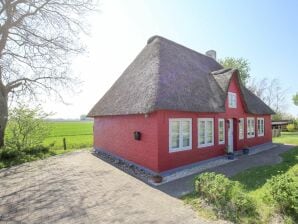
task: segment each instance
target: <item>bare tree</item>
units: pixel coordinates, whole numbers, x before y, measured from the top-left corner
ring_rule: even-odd
[[[86,31],[85,19],[87,14],[96,9],[96,0],[0,0],[0,147],[4,145],[4,135],[7,122],[8,112],[8,99],[12,97],[26,96],[37,97],[41,94],[55,94],[60,97],[60,90],[71,86],[74,80],[69,71],[69,66],[71,57],[84,51],[84,49],[79,39],[79,34]]]
[[[265,78],[259,81],[255,78],[251,78],[248,83],[248,87],[254,94],[260,98],[265,101],[265,98],[267,94],[268,82],[269,82],[267,78]]]
[[[286,105],[285,106],[286,94],[286,89],[283,89],[280,84],[278,79],[274,79],[270,80],[266,78],[263,79],[259,81],[255,79],[251,79],[248,84],[248,88],[256,95],[261,99],[277,113],[279,113],[283,112],[282,110]]]

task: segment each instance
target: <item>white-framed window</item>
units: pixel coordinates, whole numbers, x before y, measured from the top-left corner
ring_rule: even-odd
[[[225,125],[224,119],[218,119],[218,138],[219,144],[224,144],[225,142],[225,127],[224,123]]]
[[[247,138],[250,138],[255,137],[255,119],[251,117],[248,117],[247,120]]]
[[[264,136],[264,118],[257,118],[257,130],[258,136]]]
[[[198,118],[198,147],[205,147],[214,145],[214,119],[212,118]]]
[[[230,92],[228,92],[228,104],[229,108],[237,108],[237,98],[236,93]]]
[[[239,121],[239,140],[245,139],[244,138],[244,118],[240,118]]]
[[[185,150],[188,150],[192,148],[192,119],[190,118],[172,118],[170,119],[169,120],[169,152],[173,152]]]

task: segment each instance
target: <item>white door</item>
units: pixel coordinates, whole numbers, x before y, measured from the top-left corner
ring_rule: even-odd
[[[229,119],[228,132],[228,152],[232,152],[234,151],[233,148],[233,119]]]

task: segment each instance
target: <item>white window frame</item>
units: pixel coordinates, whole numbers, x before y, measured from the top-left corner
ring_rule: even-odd
[[[228,107],[231,108],[237,108],[237,94],[232,92],[228,92]]]
[[[247,138],[251,138],[255,137],[255,118],[253,117],[247,117]],[[253,120],[253,124],[252,126],[252,122]]]
[[[214,144],[214,118],[198,118],[197,126],[198,132],[198,148],[208,147],[209,146],[213,146]],[[199,124],[200,126],[200,121],[204,121],[205,123],[205,130],[204,139],[206,143],[207,135],[206,127],[207,121],[212,121],[212,141],[213,142],[209,143],[200,144],[200,131]]]
[[[265,130],[265,122],[264,118],[257,118],[257,133],[259,137],[264,136]]]
[[[175,152],[187,150],[191,150],[192,148],[192,119],[190,118],[170,118],[169,121],[169,151],[170,153]],[[172,125],[172,121],[179,121],[179,148],[172,148],[172,136],[171,129],[172,131],[171,125]],[[189,132],[190,136],[189,137],[189,146],[185,146],[185,147],[182,146],[183,142],[183,135],[181,125],[182,121],[189,121],[190,123],[190,128]]]
[[[218,144],[225,144],[225,120],[223,118],[219,118],[218,121]],[[223,139],[224,140],[220,141],[220,125],[221,121],[223,123],[223,127],[222,125],[223,131]]]
[[[243,140],[244,138],[244,118],[240,118],[239,121],[240,121],[239,124],[239,140]]]

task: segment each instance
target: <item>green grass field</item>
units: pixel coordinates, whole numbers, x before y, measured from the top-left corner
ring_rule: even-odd
[[[48,124],[51,130],[50,136],[45,140],[44,144],[47,146],[51,145],[51,148],[55,149],[59,149],[63,148],[63,138],[67,139],[66,140],[66,144],[68,149],[78,149],[83,148],[92,147],[93,141],[93,132],[92,128],[93,126],[93,122],[88,121],[84,122],[79,121],[75,122],[62,121],[60,122],[48,122]]]
[[[273,142],[276,143],[291,144],[298,145],[298,132],[282,132],[280,137],[277,137],[273,138]]]

